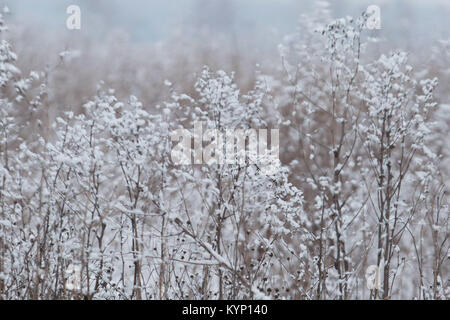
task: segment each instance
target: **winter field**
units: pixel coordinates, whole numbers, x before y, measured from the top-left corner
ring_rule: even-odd
[[[0,300],[28,299],[185,300],[249,299],[312,300],[396,299],[443,300],[450,299],[449,218],[450,36],[415,17],[410,29],[394,29],[396,19],[383,14],[385,1],[381,1],[381,31],[373,12],[355,9],[355,3],[336,11],[336,2],[310,1],[288,32],[256,33],[238,23],[239,5],[249,0],[197,0],[186,14],[195,23],[183,24],[163,37],[149,41],[135,38],[124,29],[101,33],[90,24],[88,8],[81,3],[81,21],[75,12],[62,9],[59,26],[44,28],[15,11],[13,1],[0,1],[4,7],[0,20]],[[431,10],[450,12],[448,4],[430,0]],[[109,8],[105,1],[97,1],[99,13]]]

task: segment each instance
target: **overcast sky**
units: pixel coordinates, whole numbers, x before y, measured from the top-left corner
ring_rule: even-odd
[[[309,0],[119,0],[0,0],[0,4],[7,4],[10,9],[13,20],[33,24],[44,30],[64,30],[66,17],[65,9],[71,4],[79,4],[82,11],[82,31],[94,35],[103,35],[114,29],[120,29],[127,32],[134,41],[154,41],[163,40],[181,26],[202,22],[213,29],[221,29],[225,32],[236,32],[258,36],[270,31],[278,31],[281,35],[294,31],[300,14],[311,12],[316,1]],[[334,18],[348,15],[356,16],[370,4],[380,5],[382,17],[382,26],[387,35],[400,38],[412,34],[416,40],[438,39],[448,37],[450,28],[450,0],[331,0]],[[229,11],[222,8],[213,10],[210,2],[231,1],[232,20],[224,16]]]

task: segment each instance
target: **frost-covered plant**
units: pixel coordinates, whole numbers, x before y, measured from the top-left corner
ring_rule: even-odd
[[[308,244],[312,262],[310,292],[316,298],[346,298],[365,296],[361,280],[370,262],[381,269],[382,286],[370,292],[370,297],[391,298],[395,282],[402,268],[402,259],[410,249],[402,246],[403,235],[413,220],[422,197],[420,184],[413,179],[415,173],[429,167],[437,158],[425,143],[432,133],[430,117],[436,104],[433,100],[433,92],[438,80],[415,80],[411,74],[412,67],[407,64],[407,55],[401,52],[381,57],[375,61],[364,59],[367,45],[364,41],[363,26],[367,18],[364,14],[359,20],[339,19],[323,28],[316,28],[317,24],[309,19],[302,20],[305,25],[299,37],[291,37],[281,49],[284,64],[283,68],[287,79],[278,102],[283,113],[289,122],[286,132],[297,145],[287,141],[285,148],[288,152],[284,161],[289,161],[293,180],[305,190],[305,210],[310,216],[314,240]],[[441,249],[448,251],[445,241],[449,230],[444,228]],[[305,36],[305,29],[317,36]],[[401,263],[392,266],[394,257]],[[313,43],[307,49],[302,43]],[[375,242],[377,250],[371,250]]]

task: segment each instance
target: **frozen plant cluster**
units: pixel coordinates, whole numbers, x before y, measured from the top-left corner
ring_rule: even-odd
[[[301,32],[286,38],[280,47],[281,61],[270,74],[257,72],[251,87],[240,90],[234,74],[204,67],[193,85],[182,94],[169,80],[163,84],[169,92],[169,98],[150,107],[133,95],[123,98],[101,82],[93,98],[78,102],[81,107],[57,115],[52,109],[59,88],[52,87],[52,68],[26,74],[20,70],[18,59],[7,36],[5,22],[0,18],[0,49],[0,299],[426,299],[449,299],[449,210],[446,196],[448,173],[445,142],[449,123],[436,121],[435,115],[442,111],[434,96],[438,80],[418,77],[404,52],[386,52],[375,58],[368,54],[363,27],[368,17],[338,19],[326,25],[327,9],[323,8],[315,15],[302,18]],[[175,166],[171,161],[172,142],[169,134],[180,128],[190,128],[200,120],[209,129],[241,129],[280,128],[281,169],[267,176],[253,163]],[[381,280],[376,285],[368,285],[365,274],[373,265]],[[60,64],[69,63],[65,60],[69,54],[62,54]]]

